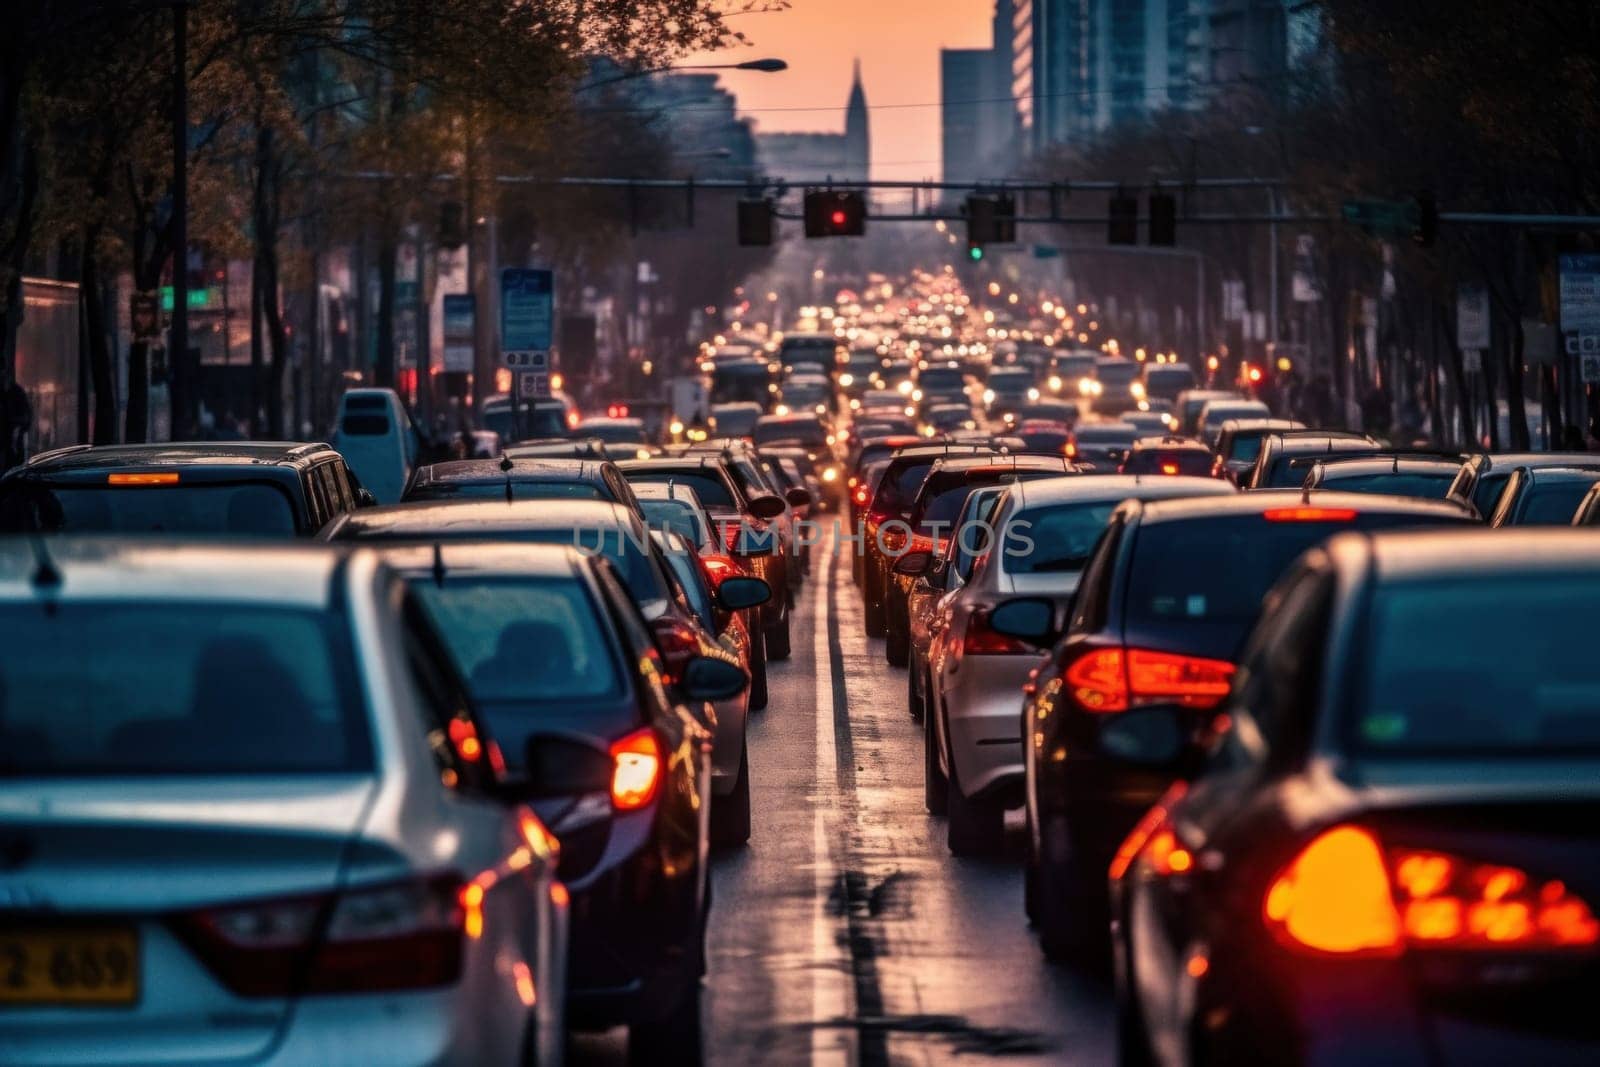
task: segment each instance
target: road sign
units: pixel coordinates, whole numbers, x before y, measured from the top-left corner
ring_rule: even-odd
[[[542,350],[508,350],[502,352],[502,361],[505,366],[512,369],[529,372],[548,373],[550,365],[549,352]]]
[[[1410,236],[1417,230],[1421,217],[1419,205],[1413,201],[1350,200],[1343,202],[1341,214],[1345,221],[1357,225],[1370,234],[1377,236],[1400,237]]]
[[[518,397],[523,400],[549,398],[552,394],[550,376],[547,372],[539,371],[522,371],[517,374],[518,382]]]
[[[475,295],[469,294],[445,294],[442,299],[443,368],[445,372],[471,373],[475,368],[475,320],[476,316]]]
[[[1489,294],[1484,287],[1463,285],[1457,291],[1457,345],[1462,349],[1487,349],[1491,347],[1491,327]]]
[[[551,270],[522,268],[506,268],[501,271],[501,347],[507,366],[530,368],[524,363],[513,363],[509,357],[514,353],[548,352],[553,343],[554,309],[554,274]]]
[[[161,323],[157,295],[152,292],[133,292],[130,297],[130,315],[131,331],[135,340],[147,341],[159,337],[161,330]]]
[[[1561,328],[1567,333],[1600,332],[1600,254],[1567,254],[1559,256],[1559,291]]]

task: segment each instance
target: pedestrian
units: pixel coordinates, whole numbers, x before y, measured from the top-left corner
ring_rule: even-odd
[[[8,375],[4,388],[0,390],[0,473],[27,461],[29,442],[32,430],[33,414],[31,402],[26,392],[16,380]]]

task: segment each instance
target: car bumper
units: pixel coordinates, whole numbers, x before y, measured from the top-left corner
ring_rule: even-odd
[[[1021,732],[1022,686],[1041,657],[1021,655],[964,655],[955,670],[947,672],[941,680],[941,694],[950,758],[963,792],[968,796],[1002,796],[1008,804],[1021,801],[1010,794],[1020,789],[1024,770]]]

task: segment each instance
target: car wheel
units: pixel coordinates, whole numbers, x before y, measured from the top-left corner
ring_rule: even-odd
[[[728,795],[713,798],[712,810],[711,843],[714,847],[723,848],[743,847],[748,841],[751,829],[751,821],[747,747],[742,747],[739,769],[734,788]]]
[[[1088,971],[1102,971],[1106,961],[1108,917],[1104,914],[1072,854],[1066,817],[1062,815],[1046,815],[1040,827],[1040,854],[1035,865],[1034,923],[1042,951],[1051,960],[1069,963]]]
[[[949,786],[946,777],[940,767],[934,718],[935,714],[934,705],[930,692],[928,705],[923,718],[925,767],[925,806],[931,816],[944,816],[947,812]]]
[[[883,593],[875,576],[876,568],[870,561],[863,565],[866,571],[863,587],[865,614],[864,623],[868,637],[880,638],[885,635],[885,619]]]
[[[919,692],[918,681],[920,674],[916,664],[912,664],[911,669],[907,673],[907,702],[909,714],[914,722],[921,722],[925,713],[925,697]]]
[[[676,1005],[659,1019],[633,1022],[628,1029],[628,1058],[630,1063],[642,1067],[649,1065],[700,1065],[703,1059],[703,1045],[700,986],[698,979],[692,979]]]
[[[775,627],[766,630],[764,637],[766,658],[768,662],[787,660],[791,653],[790,626],[790,620],[787,613],[782,621]]]
[[[851,552],[851,565],[852,579],[855,585],[859,588],[863,586],[863,573],[862,554],[858,552]]]
[[[1133,997],[1127,977],[1119,974],[1115,983],[1115,1012],[1118,1067],[1153,1067],[1154,1061],[1139,1008]]]
[[[749,709],[753,711],[765,710],[769,701],[766,647],[764,631],[759,628],[752,628],[751,633],[750,665],[751,681],[749,701]]]
[[[947,785],[947,843],[952,854],[959,856],[975,856],[988,855],[998,851],[1002,841],[1004,826],[1004,808],[995,802],[979,798],[969,798],[962,792],[953,759]]]
[[[910,645],[909,630],[909,621],[905,607],[891,602],[886,609],[886,635],[885,656],[889,665],[895,667],[906,667],[908,662]]]

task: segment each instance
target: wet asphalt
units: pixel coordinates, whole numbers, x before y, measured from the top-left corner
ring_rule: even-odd
[[[811,576],[797,596],[791,659],[770,666],[770,704],[748,726],[754,828],[747,848],[714,856],[709,972],[704,991],[706,1061],[710,1064],[932,1064],[959,1062],[1106,1064],[1115,1060],[1111,997],[1103,982],[1044,960],[1023,916],[1020,818],[1009,816],[1006,848],[996,859],[957,859],[946,848],[943,820],[930,817],[923,806],[922,729],[907,713],[905,671],[887,666],[881,641],[867,639],[847,556],[833,554],[831,543],[812,548]],[[619,1031],[575,1038],[569,1063],[612,1063],[624,1060],[625,1039]]]

